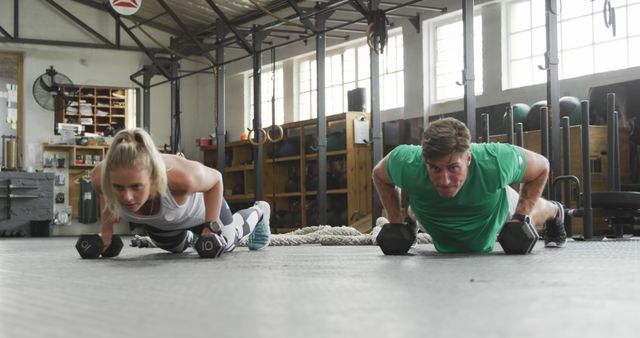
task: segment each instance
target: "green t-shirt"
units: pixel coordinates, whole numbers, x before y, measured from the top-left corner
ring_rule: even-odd
[[[436,249],[442,253],[465,252],[489,252],[493,250],[498,232],[508,215],[509,209],[506,187],[521,180],[524,174],[526,164],[523,154],[513,146],[508,144],[492,143],[486,144],[471,144],[472,158],[467,178],[457,195],[452,198],[441,198],[429,178],[427,168],[423,160],[421,147],[412,145],[399,145],[389,155],[387,161],[387,173],[392,182],[399,187],[409,196],[411,207],[417,219],[431,236]]]

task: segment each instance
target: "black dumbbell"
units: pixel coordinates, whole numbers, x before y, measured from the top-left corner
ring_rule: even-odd
[[[214,258],[219,257],[222,253],[224,249],[225,245],[224,241],[220,235],[216,234],[210,234],[206,235],[201,235],[196,242],[195,246],[196,250],[201,258]]]
[[[123,247],[123,242],[119,235],[112,235],[112,241],[108,248],[103,252],[103,245],[102,238],[96,234],[84,234],[79,237],[76,243],[76,248],[81,257],[87,259],[97,258],[101,255],[104,257],[113,257],[118,256]]]
[[[506,254],[529,254],[532,250],[539,238],[537,231],[531,223],[528,216],[524,216],[514,215],[514,218],[518,219],[518,221],[511,221],[504,224],[498,236],[498,241],[502,247]]]
[[[416,229],[405,223],[385,223],[375,239],[385,255],[403,255],[407,253],[410,248],[414,243],[416,239]]]

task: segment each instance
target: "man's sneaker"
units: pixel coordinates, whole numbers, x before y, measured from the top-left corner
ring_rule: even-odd
[[[548,220],[545,223],[544,235],[545,243],[545,247],[556,248],[560,248],[565,246],[567,234],[564,225],[564,208],[562,204],[556,201],[549,201],[557,206],[558,210],[558,214],[554,219]]]
[[[253,232],[249,236],[247,245],[250,250],[261,250],[265,248],[269,245],[270,241],[270,227],[269,223],[270,215],[270,205],[265,201],[257,201],[254,205],[262,210],[262,217],[256,225]]]

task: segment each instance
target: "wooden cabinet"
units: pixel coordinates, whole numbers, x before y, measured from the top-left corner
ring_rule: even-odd
[[[44,144],[43,149],[43,168],[45,172],[50,172],[54,173],[54,209],[55,213],[62,211],[69,213],[74,218],[78,218],[78,208],[80,196],[80,191],[79,180],[89,175],[90,170],[104,158],[108,148],[105,146],[82,146],[58,144]]]
[[[317,161],[317,119],[283,124],[283,139],[275,143],[265,142],[264,147],[264,167],[263,198],[270,203],[272,210],[271,223],[275,230],[294,228],[318,224],[317,195],[318,174]],[[327,170],[324,174],[327,178],[327,223],[335,226],[349,225],[371,213],[372,192],[371,173],[371,150],[367,144],[355,144],[354,139],[354,120],[369,117],[360,113],[345,113],[327,117]],[[225,148],[225,162],[224,173],[225,197],[230,204],[249,204],[254,200],[255,173],[253,157],[253,146],[247,141],[229,142]],[[204,163],[211,167],[217,167],[217,145],[200,147],[204,153]]]
[[[77,124],[83,125],[85,132],[103,135],[108,127],[112,127],[120,129],[126,126],[128,98],[127,89],[123,88],[81,86],[83,87],[73,87],[72,91],[74,95],[67,97],[70,101],[69,105],[61,112],[58,122]]]

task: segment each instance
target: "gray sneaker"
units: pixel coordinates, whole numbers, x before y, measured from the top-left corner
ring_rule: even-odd
[[[265,201],[257,201],[254,205],[261,209],[263,213],[262,217],[256,225],[253,232],[249,236],[247,245],[250,250],[261,250],[265,248],[269,245],[270,241],[270,227],[269,223],[270,217],[270,205]]]

